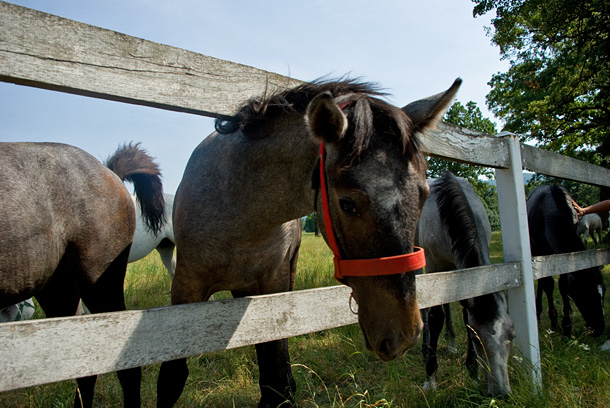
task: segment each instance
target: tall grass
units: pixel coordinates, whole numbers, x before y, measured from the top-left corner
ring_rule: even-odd
[[[574,313],[574,336],[568,339],[549,331],[550,324],[544,313],[540,328],[540,349],[542,357],[543,390],[532,389],[527,370],[516,351],[512,357],[509,369],[513,391],[509,397],[496,399],[486,396],[483,384],[470,378],[464,366],[466,349],[466,332],[461,323],[461,310],[457,303],[452,306],[457,335],[458,354],[451,354],[441,338],[439,346],[439,370],[437,376],[438,390],[425,392],[421,386],[426,377],[420,347],[409,350],[404,357],[385,364],[366,350],[359,328],[354,325],[288,339],[294,372],[298,387],[295,397],[298,407],[559,407],[604,407],[610,405],[610,353],[597,351],[607,336],[594,340],[587,336],[579,312]],[[255,407],[259,399],[258,370],[254,346],[188,358],[190,375],[177,407]],[[125,285],[126,301],[129,309],[170,305],[170,280],[157,254],[153,253],[143,260],[130,265]],[[331,254],[321,238],[306,233],[303,238],[296,284],[297,289],[334,285]],[[40,386],[0,394],[0,407],[70,407],[73,401],[74,381]],[[96,389],[95,407],[117,407],[122,405],[121,389],[114,373],[100,376]],[[143,371],[142,394],[144,407],[154,407],[156,400],[156,380],[159,364],[145,367]],[[494,233],[492,248],[493,262],[502,262],[500,233]],[[608,271],[603,275],[608,287]]]

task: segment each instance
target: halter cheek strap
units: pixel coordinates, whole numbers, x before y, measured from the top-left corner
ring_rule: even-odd
[[[425,256],[423,248],[418,247],[414,247],[414,252],[407,254],[389,257],[365,259],[352,259],[346,260],[342,259],[338,245],[335,236],[329,209],[329,201],[324,164],[325,162],[325,146],[323,142],[320,145],[320,186],[322,197],[322,202],[324,222],[328,244],[334,255],[335,277],[340,282],[347,276],[375,276],[397,274],[409,272],[425,267]]]

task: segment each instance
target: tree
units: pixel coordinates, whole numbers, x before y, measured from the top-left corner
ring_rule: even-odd
[[[511,61],[508,72],[495,74],[489,83],[493,89],[487,96],[487,103],[493,113],[505,122],[504,129],[522,135],[525,140],[536,140],[539,146],[610,168],[610,3],[604,0],[472,0],[476,3],[473,13],[474,17],[486,14],[495,9],[496,17],[492,20],[493,28],[490,32],[492,43],[499,46],[502,57]]]
[[[303,227],[302,227],[305,232],[314,232],[317,237],[319,234],[317,227],[317,212],[316,214],[315,212],[311,214],[306,216],[303,222]]]

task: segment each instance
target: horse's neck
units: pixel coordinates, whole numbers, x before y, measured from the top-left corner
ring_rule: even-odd
[[[240,135],[238,144],[231,147],[234,157],[229,158],[234,164],[232,174],[240,182],[232,183],[233,195],[237,194],[243,197],[243,205],[255,207],[261,222],[267,225],[274,224],[278,225],[284,222],[305,216],[314,211],[315,191],[312,187],[312,176],[316,166],[318,154],[318,147],[303,127],[271,135],[264,139],[253,141]]]

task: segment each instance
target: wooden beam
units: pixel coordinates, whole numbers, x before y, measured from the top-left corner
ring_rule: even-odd
[[[461,162],[496,168],[506,168],[509,164],[509,159],[507,145],[503,138],[498,138],[446,123],[440,123],[437,130],[429,131],[421,135],[422,145],[422,150],[427,154],[436,157]]]
[[[549,176],[586,183],[598,186],[603,186],[610,187],[610,169],[604,168],[547,150],[537,148],[527,145],[522,145],[523,167],[531,171]]]
[[[545,256],[540,256],[532,258],[532,267],[535,279],[539,279],[544,277],[553,276],[603,265],[610,264],[610,249],[598,249],[585,251]]]
[[[0,391],[4,391],[155,363],[163,361],[300,335],[356,323],[358,318],[349,309],[350,288],[343,286],[330,287],[278,294],[143,310],[121,312],[0,324]],[[520,285],[518,264],[508,263],[459,271],[417,276],[419,307],[428,307]],[[15,344],[27,344],[29,347],[14,347]]]
[[[237,107],[248,99],[281,88],[295,86],[299,81],[277,74],[130,36],[8,3],[0,1],[0,81],[8,82],[92,97],[214,117],[232,115]]]

